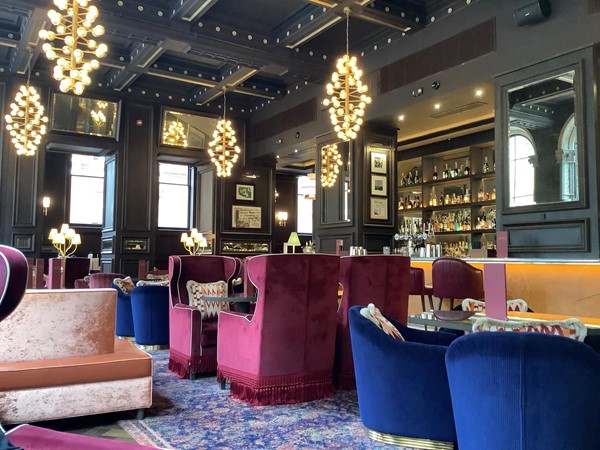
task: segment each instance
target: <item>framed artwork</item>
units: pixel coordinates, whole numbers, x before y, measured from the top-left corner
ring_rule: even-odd
[[[243,201],[254,201],[254,192],[255,186],[251,184],[236,184],[235,189],[235,199]]]
[[[232,228],[261,229],[261,207],[232,205]]]
[[[378,151],[374,150],[370,152],[371,173],[378,173],[387,174],[387,153],[383,151]]]
[[[387,196],[387,177],[382,175],[371,175],[371,195],[382,196]]]
[[[384,198],[370,197],[370,219],[377,220],[388,220],[388,199]]]

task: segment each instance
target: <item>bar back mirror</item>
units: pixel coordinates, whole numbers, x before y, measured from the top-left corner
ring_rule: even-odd
[[[507,207],[524,207],[551,203],[576,202],[580,200],[582,179],[580,175],[581,171],[582,150],[579,146],[582,127],[580,126],[582,118],[578,108],[580,83],[577,69],[572,69],[550,76],[538,78],[534,81],[503,90],[508,107],[507,134],[508,149],[505,149],[508,176]]]
[[[183,112],[173,110],[163,109],[162,124],[161,145],[184,148],[204,149],[208,148],[208,144],[212,139],[212,134],[216,127],[218,119],[197,115],[188,114]]]
[[[321,195],[321,224],[336,224],[349,222],[352,215],[352,203],[351,198],[352,192],[350,184],[351,176],[350,168],[351,167],[349,142],[339,142],[320,146],[317,155],[318,164],[317,178],[316,182]],[[335,182],[330,176],[335,174]]]
[[[109,137],[117,139],[118,135],[118,131],[119,103],[97,99],[68,95],[60,93],[53,93],[52,118],[52,130],[66,132],[98,136]]]

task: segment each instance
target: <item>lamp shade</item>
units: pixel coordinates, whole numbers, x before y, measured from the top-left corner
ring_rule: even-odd
[[[291,246],[300,246],[301,244],[297,232],[291,232],[287,244]]]

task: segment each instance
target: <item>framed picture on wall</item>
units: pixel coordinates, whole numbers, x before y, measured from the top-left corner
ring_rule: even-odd
[[[254,201],[254,192],[255,186],[250,184],[236,184],[235,191],[235,199],[243,201]]]
[[[370,219],[377,220],[388,220],[388,199],[384,198],[370,197]]]
[[[382,196],[387,196],[387,177],[382,175],[371,175],[371,195]]]
[[[371,172],[378,173],[387,174],[387,153],[383,151],[377,150],[372,150],[370,153]]]
[[[261,207],[232,205],[232,228],[261,229]]]

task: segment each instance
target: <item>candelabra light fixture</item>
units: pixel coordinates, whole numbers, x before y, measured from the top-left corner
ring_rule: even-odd
[[[367,94],[368,88],[361,80],[363,73],[357,65],[357,57],[349,55],[349,17],[351,10],[348,6],[343,9],[346,15],[346,54],[339,58],[336,65],[337,70],[332,73],[331,82],[326,87],[328,97],[323,102],[323,106],[330,106],[329,111],[331,120],[338,137],[344,141],[355,139],[360,128],[363,123],[363,118],[366,105],[371,103],[371,99]]]
[[[34,156],[41,142],[43,136],[47,131],[46,123],[48,122],[48,118],[44,113],[44,108],[40,102],[40,95],[34,87],[29,85],[29,77],[26,85],[21,85],[15,97],[15,101],[10,104],[10,113],[5,116],[6,127],[11,137],[11,141],[15,146],[17,151],[17,155]]]
[[[213,134],[213,139],[209,144],[208,152],[212,162],[214,163],[217,169],[217,176],[222,177],[227,177],[231,175],[231,170],[233,166],[239,158],[241,151],[238,145],[236,145],[237,141],[231,122],[226,119],[226,91],[224,88],[224,99],[223,116],[218,122],[215,130]]]
[[[187,135],[185,132],[184,126],[178,119],[170,122],[163,132],[163,141],[165,144],[182,147],[188,147],[189,143],[188,142]]]
[[[86,87],[91,84],[90,73],[99,67],[98,59],[106,56],[108,49],[106,44],[97,42],[95,38],[102,36],[105,30],[102,25],[93,25],[99,14],[98,8],[90,4],[90,0],[54,0],[54,4],[61,12],[52,9],[48,12],[48,16],[55,29],[51,30],[42,29],[39,34],[39,38],[48,41],[41,47],[49,61],[56,61],[53,74],[54,79],[60,82],[59,87],[60,91],[65,92],[73,91],[75,95],[81,95]]]
[[[81,243],[81,238],[79,234],[67,224],[62,224],[60,231],[55,228],[51,229],[49,236],[49,238],[58,252],[60,258],[65,258],[74,254],[77,248]]]
[[[93,109],[90,113],[92,119],[97,126],[100,127],[106,123],[106,117],[103,111],[99,110],[98,111],[94,110]]]
[[[182,233],[181,238],[181,242],[186,250],[190,255],[196,255],[200,251],[200,255],[202,254],[207,246],[207,239],[194,227],[190,232],[190,234],[186,233]]]
[[[339,169],[342,165],[342,159],[340,153],[339,155],[337,144],[332,144],[322,147],[321,152],[321,183],[323,187],[331,187],[335,185],[339,173]]]

